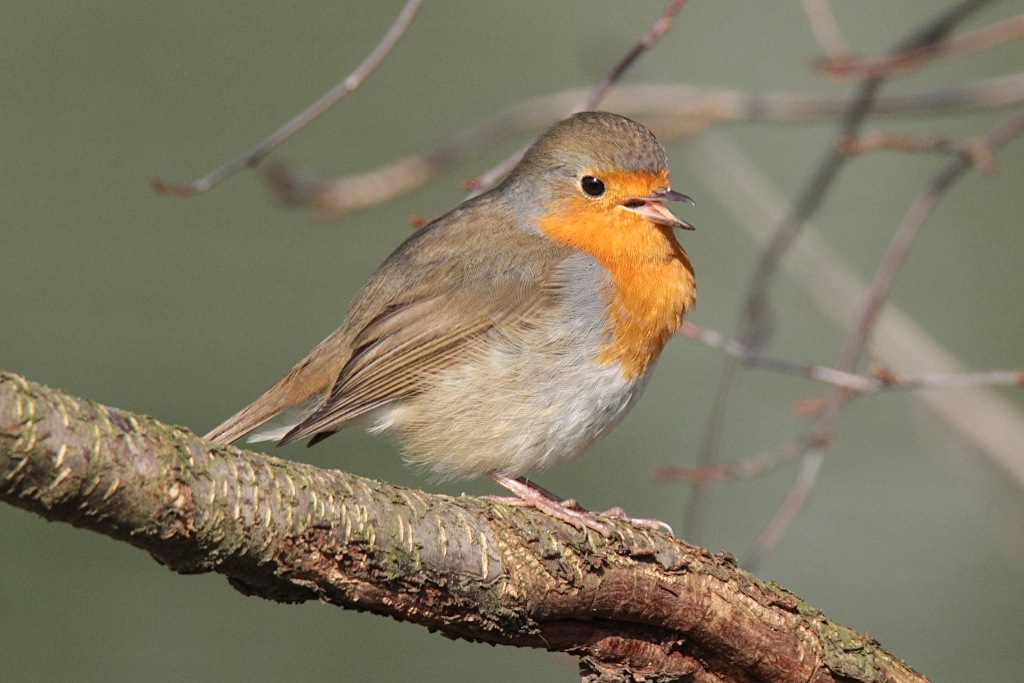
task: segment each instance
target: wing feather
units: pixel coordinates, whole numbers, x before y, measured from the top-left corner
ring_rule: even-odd
[[[427,239],[408,255],[396,251],[394,271],[402,274],[392,278],[384,295],[378,286],[373,298],[379,303],[373,317],[354,310],[354,317],[366,321],[352,337],[353,352],[321,406],[282,438],[282,445],[313,435],[336,432],[345,422],[387,404],[422,392],[436,375],[453,366],[480,347],[492,330],[512,335],[519,326],[528,325],[534,308],[551,304],[552,280],[558,266],[571,252],[540,235],[509,227],[504,239],[516,243],[497,250],[491,243],[474,244],[472,239],[451,234],[471,225],[465,221],[447,231],[439,250]],[[485,229],[479,225],[469,232],[478,234]],[[495,220],[486,229],[495,231]]]

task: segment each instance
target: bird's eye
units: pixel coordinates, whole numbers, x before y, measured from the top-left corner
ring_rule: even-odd
[[[590,197],[598,197],[604,194],[606,188],[604,182],[593,176],[584,176],[580,182],[581,189]]]

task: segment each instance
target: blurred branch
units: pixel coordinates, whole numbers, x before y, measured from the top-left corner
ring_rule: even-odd
[[[357,89],[365,80],[383,61],[404,34],[425,0],[409,0],[380,43],[349,76],[304,111],[276,131],[251,150],[219,167],[203,177],[187,184],[174,184],[155,178],[151,183],[153,189],[162,194],[168,195],[191,196],[209,191],[213,186],[247,166],[256,166],[275,149],[310,123],[351,92]]]
[[[737,341],[726,337],[719,332],[700,327],[686,320],[679,333],[712,348],[718,349],[741,362],[745,366],[801,376],[849,391],[864,394],[875,393],[887,390],[913,390],[968,387],[975,386],[1024,386],[1024,370],[1005,370],[958,373],[934,373],[914,375],[901,375],[883,367],[873,368],[871,376],[818,365],[806,364],[766,355],[753,350]]]
[[[869,113],[874,110],[879,89],[885,77],[873,77],[862,83],[843,111],[835,144],[829,149],[786,215],[775,227],[749,285],[739,337],[746,345],[759,346],[768,337],[769,299],[770,284],[780,262],[795,240],[806,222],[818,208],[849,157],[842,150],[842,141],[858,138],[859,130]],[[901,53],[939,41],[958,24],[993,0],[965,0],[930,20],[899,42],[892,52]]]
[[[313,205],[322,219],[328,219],[387,201],[418,189],[453,167],[516,135],[540,129],[569,110],[589,91],[577,89],[527,100],[459,132],[430,151],[412,155],[371,170],[326,181],[294,166],[277,165],[270,170],[271,183],[284,200]],[[764,121],[785,123],[831,119],[842,113],[848,102],[846,94],[776,93],[749,93],[736,90],[660,84],[640,84],[616,87],[607,97],[605,107],[624,114],[646,118],[662,141],[698,134],[722,123]],[[875,114],[932,114],[1003,107],[1024,103],[1024,72],[939,88],[915,89],[877,98]]]
[[[807,444],[799,441],[780,449],[766,452],[759,455],[734,462],[719,462],[697,467],[690,467],[675,465],[664,465],[655,469],[653,476],[656,481],[677,481],[697,485],[702,485],[761,477],[768,472],[802,454],[807,450]]]
[[[841,115],[834,144],[828,149],[799,194],[791,203],[788,210],[773,228],[751,277],[738,326],[737,336],[744,345],[757,348],[766,343],[771,334],[772,316],[771,287],[780,264],[829,192],[843,167],[851,157],[842,151],[842,141],[856,139],[867,116],[874,110],[884,77],[874,77],[862,82]],[[993,0],[962,0],[929,20],[897,43],[890,53],[899,54],[940,41],[960,23]],[[716,392],[716,402],[712,408],[714,418],[707,428],[699,458],[701,465],[709,465],[721,461],[721,435],[714,432],[723,428],[732,388],[735,384],[738,364],[735,360],[726,361]],[[690,534],[699,534],[706,505],[706,487],[698,486],[690,498],[686,528]],[[807,472],[798,473],[798,481],[808,481]],[[808,457],[804,462],[809,469],[812,463]],[[796,500],[795,490],[791,502]]]
[[[843,152],[849,155],[888,150],[920,153],[924,152],[963,153],[969,156],[973,165],[987,173],[996,173],[999,169],[999,164],[994,154],[983,144],[962,141],[956,142],[946,136],[934,136],[926,137],[881,131],[874,131],[855,139],[840,141]]]
[[[240,592],[282,602],[316,600],[414,622],[455,638],[568,652],[581,657],[584,675],[602,680],[838,682],[927,681],[869,638],[836,624],[783,589],[760,581],[736,567],[730,556],[716,556],[667,536],[614,520],[615,540],[584,534],[536,511],[465,497],[433,495],[206,442],[180,428],[73,397],[8,373],[0,373],[0,500],[51,519],[93,530],[148,551],[159,561],[178,573],[220,572]]]
[[[1024,451],[1019,447],[1024,441],[1024,417],[1006,400],[990,389],[979,386],[966,386],[953,392],[928,391],[913,394],[919,401],[946,421],[989,458],[1020,489],[1024,489]],[[700,160],[700,177],[706,180],[707,186],[756,238],[763,241],[769,238],[769,221],[786,210],[779,193],[736,147],[716,133],[697,140],[693,158]],[[808,227],[785,263],[785,268],[822,312],[844,328],[851,328],[855,322],[849,318],[849,301],[868,299],[868,290],[848,265],[826,246],[814,230]],[[894,305],[888,302],[868,343],[872,354],[889,368],[897,368],[908,376],[934,374],[952,376],[969,374],[969,370]],[[791,446],[753,460],[775,463],[802,453],[807,447],[807,441],[801,439]]]
[[[932,211],[955,181],[974,166],[973,154],[965,150],[953,157],[932,180],[911,205],[896,231],[880,263],[869,289],[863,309],[840,355],[839,370],[852,370],[861,358],[874,331],[896,276],[902,267],[913,243]],[[995,127],[979,140],[977,147],[985,149],[990,156],[1002,146],[1024,133],[1024,108],[1009,119]]]
[[[895,233],[867,290],[863,307],[842,348],[837,366],[840,371],[852,371],[860,361],[876,328],[893,283],[905,260],[910,248],[931,212],[955,181],[973,166],[971,155],[965,152],[952,158],[913,202]],[[761,559],[773,548],[806,503],[816,479],[824,453],[833,440],[840,410],[849,397],[849,390],[837,387],[825,397],[821,413],[805,441],[808,445],[798,475],[786,497],[757,539],[749,556],[747,566],[757,566]],[[980,140],[979,145],[994,151],[1024,132],[1024,109],[994,128]]]
[[[1024,371],[986,371],[959,373],[941,373],[901,376],[881,368],[876,369],[876,376],[863,376],[817,366],[803,366],[804,371],[795,363],[790,370],[796,374],[805,374],[809,377],[860,393],[880,391],[886,389],[921,390],[926,389],[952,389],[968,387],[1003,386],[1024,387]],[[699,467],[664,465],[654,469],[653,478],[659,481],[673,480],[698,485],[756,478],[805,453],[810,449],[813,442],[805,436],[780,449],[765,452],[752,457],[732,462],[721,462]],[[799,403],[793,410],[800,417],[821,413],[825,404],[825,396],[816,396]],[[788,371],[775,365],[790,363],[777,359],[765,359],[767,367]],[[743,361],[745,365],[763,366],[758,362],[750,363]]]
[[[821,62],[818,67],[828,76],[837,80],[856,80],[887,77],[908,72],[925,65],[937,59],[954,58],[989,49],[1004,43],[1024,37],[1024,14],[1018,14],[969,33],[882,57],[858,59],[846,56],[832,57]]]
[[[704,329],[686,320],[680,331],[682,335],[715,349],[721,350],[746,366],[802,376],[857,394],[867,394],[890,390],[952,389],[969,387],[1006,386],[1024,387],[1024,370],[962,372],[947,373],[899,374],[882,366],[875,366],[870,376],[822,366],[806,364],[768,356],[752,350],[716,331]],[[805,435],[785,447],[733,462],[719,462],[697,467],[666,465],[656,469],[653,476],[658,481],[674,480],[699,485],[760,477],[775,468],[811,450],[816,440],[809,435]],[[827,397],[814,397],[799,404],[794,410],[799,416],[820,415],[826,409]]]

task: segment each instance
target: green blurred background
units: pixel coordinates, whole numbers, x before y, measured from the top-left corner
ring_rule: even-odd
[[[248,148],[347,74],[381,38],[401,2],[198,3],[8,2],[0,8],[0,117],[4,145],[0,160],[0,366],[86,397],[204,432],[267,387],[339,323],[356,288],[409,232],[408,217],[437,215],[464,197],[458,183],[489,166],[527,138],[514,139],[415,194],[326,226],[271,199],[257,173],[245,173],[192,200],[158,197],[147,186],[150,177],[188,180]],[[984,472],[985,459],[905,393],[862,399],[847,408],[810,505],[757,573],[779,581],[834,618],[870,635],[936,681],[1011,681],[1024,669],[1024,570],[1020,489]],[[80,680],[576,680],[575,662],[561,655],[453,642],[415,626],[314,604],[282,606],[239,595],[220,576],[177,576],[126,545],[0,505],[0,679],[13,681]],[[661,12],[663,2],[533,2],[430,2],[388,61],[361,89],[276,155],[328,173],[356,172],[418,150],[522,99],[597,82]],[[924,231],[894,293],[894,301],[971,368],[1020,368],[1024,357],[1024,255],[1020,233],[1024,147],[1018,140],[1004,151],[1001,175],[972,174],[949,194]],[[541,484],[599,510],[619,504],[635,515],[664,519],[680,528],[689,494],[683,486],[651,483],[651,469],[662,463],[693,464],[721,356],[686,340],[671,343],[645,399],[617,431],[584,459],[539,477]],[[756,90],[833,90],[809,68],[819,51],[797,2],[691,1],[664,42],[643,58],[625,81],[686,83]],[[866,279],[908,203],[944,160],[886,153],[855,161],[815,220],[827,240]],[[668,144],[674,186],[698,199],[684,214],[699,230],[684,237],[701,282],[695,323],[729,332],[757,251],[747,234],[712,196],[686,143]],[[746,457],[783,444],[803,427],[790,414],[791,403],[821,390],[809,381],[749,370],[742,376],[724,447],[732,457]],[[764,478],[715,488],[702,545],[741,555],[784,495],[796,468],[791,464]],[[759,125],[724,128],[787,194],[799,189],[833,135],[833,124]],[[281,451],[285,456],[438,492],[496,493],[486,480],[435,486],[405,468],[389,443],[351,430],[310,451],[300,446]],[[840,23],[858,53],[877,54],[946,3],[864,1],[840,4]],[[809,362],[833,363],[842,336],[783,278],[774,353]],[[1024,61],[1022,45],[1010,45],[894,81],[892,89],[1014,72]],[[1004,112],[887,121],[889,130],[974,136],[1008,115]],[[975,28],[1013,11],[999,3],[967,24]],[[1021,391],[999,392],[1024,411]]]

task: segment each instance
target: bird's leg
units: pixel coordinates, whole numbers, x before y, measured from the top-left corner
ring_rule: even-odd
[[[607,537],[611,534],[606,525],[596,520],[593,513],[582,507],[573,499],[564,499],[540,486],[521,477],[514,478],[492,473],[491,478],[517,495],[515,497],[485,496],[489,499],[507,504],[533,507],[581,529],[589,528]],[[674,536],[674,532],[670,525],[660,520],[629,517],[622,508],[616,507],[598,514],[612,518],[625,520],[639,526],[665,532]]]
[[[580,506],[576,499],[572,498],[563,498],[534,482],[530,481],[524,477],[519,477],[512,480],[516,486],[525,486],[564,508],[584,512],[589,512]],[[518,492],[518,488],[514,489],[506,483],[499,481],[502,485],[511,490]]]
[[[532,507],[550,516],[572,525],[582,530],[590,529],[607,538],[611,536],[611,531],[607,525],[597,520],[574,500],[561,498],[539,486],[521,477],[513,477],[492,473],[490,476],[493,480],[514,493],[515,497],[486,496],[488,499],[508,504]]]

